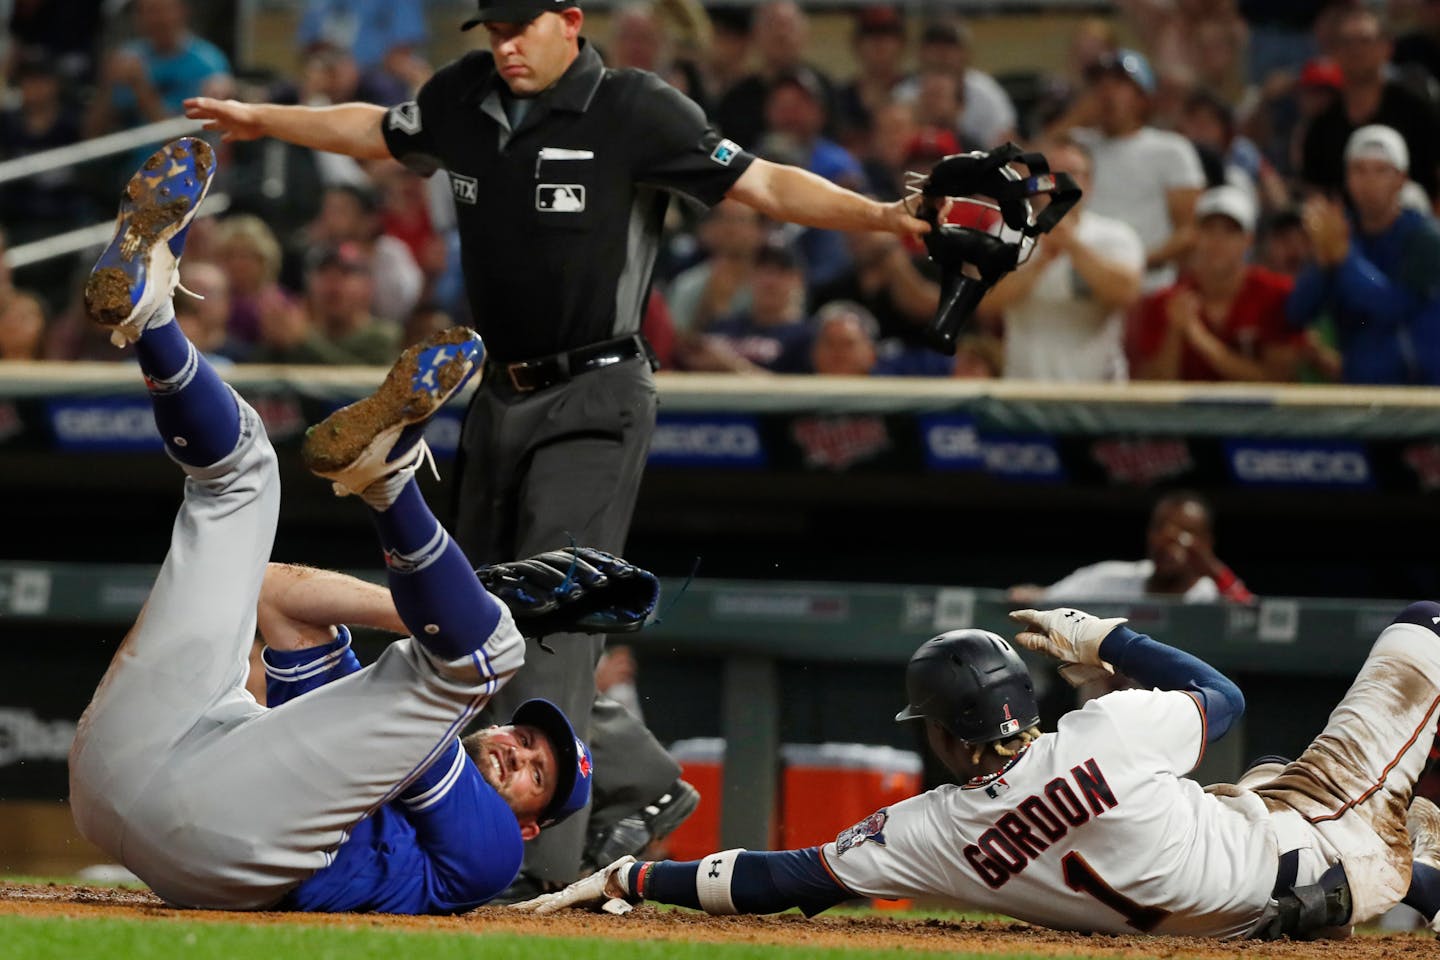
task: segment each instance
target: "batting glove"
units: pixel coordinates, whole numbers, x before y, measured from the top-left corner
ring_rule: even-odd
[[[636,861],[634,856],[627,855],[591,875],[571,884],[564,889],[511,905],[511,909],[543,915],[573,907],[599,908],[609,913],[620,914],[628,912],[633,908],[625,899],[628,895],[620,876],[623,871]]]
[[[1126,618],[1098,618],[1070,607],[1044,611],[1025,609],[1011,612],[1008,616],[1024,628],[1015,638],[1017,643],[1024,648],[1051,656],[1067,664],[1076,664],[1102,668],[1109,673],[1113,673],[1113,668],[1101,659],[1099,651],[1101,643],[1115,627],[1126,622]]]

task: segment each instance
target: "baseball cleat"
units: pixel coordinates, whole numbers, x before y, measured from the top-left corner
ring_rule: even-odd
[[[435,334],[404,351],[374,394],[340,409],[308,430],[300,452],[309,471],[332,481],[337,495],[359,494],[376,481],[417,464],[430,454],[422,436],[425,424],[464,384],[478,367],[484,351],[479,336],[470,328],[454,327]]]
[[[188,227],[207,192],[215,169],[214,153],[208,143],[193,137],[184,137],[167,144],[147,159],[131,178],[122,197],[114,237],[93,268],[85,288],[85,305],[95,323],[110,329],[112,342],[119,347],[138,339],[152,315],[179,285],[178,265]]]

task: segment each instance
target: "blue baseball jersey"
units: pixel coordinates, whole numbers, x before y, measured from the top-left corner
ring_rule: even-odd
[[[372,911],[405,914],[440,914],[460,912],[487,902],[509,886],[518,874],[524,850],[520,829],[512,811],[464,752],[457,739],[393,800],[382,805],[354,825],[326,865],[289,893],[278,909],[330,912]],[[337,639],[324,646],[295,651],[264,650],[268,705],[273,709],[325,684],[363,669],[350,647],[350,633],[342,625]],[[381,745],[357,744],[357,749],[377,749]]]

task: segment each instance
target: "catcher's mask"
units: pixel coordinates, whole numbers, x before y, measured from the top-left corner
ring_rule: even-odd
[[[926,642],[912,656],[906,669],[907,706],[896,717],[897,722],[924,718],[934,720],[957,738],[976,745],[1006,739],[1040,722],[1031,676],[1027,668],[1010,644],[994,633],[979,629],[962,629],[944,633]]]
[[[917,215],[932,224],[932,230],[923,238],[930,257],[941,269],[941,293],[938,311],[925,333],[928,346],[951,356],[968,321],[985,292],[1032,253],[1036,237],[1049,231],[1081,199],[1081,190],[1069,173],[1051,173],[1046,158],[1038,152],[1027,153],[1011,142],[990,151],[950,155],[939,161],[928,176],[912,175],[912,187],[923,199]],[[939,223],[939,215],[947,199],[998,211],[1002,219],[994,234],[972,227]],[[1051,200],[1037,216],[1031,208],[1030,198],[1044,194]],[[1023,176],[1009,165],[1018,161],[1030,171]]]

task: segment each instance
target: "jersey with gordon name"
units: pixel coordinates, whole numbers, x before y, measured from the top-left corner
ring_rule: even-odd
[[[1267,820],[1255,820],[1183,777],[1200,761],[1205,741],[1204,719],[1196,699],[1181,691],[1131,691],[1108,694],[1061,718],[1056,732],[1041,736],[999,776],[964,786],[943,786],[878,812],[821,849],[834,877],[859,896],[887,898],[937,896],[1054,928],[1120,933],[1146,932],[1216,937],[1241,936],[1259,919],[1276,879],[1277,844]]]

